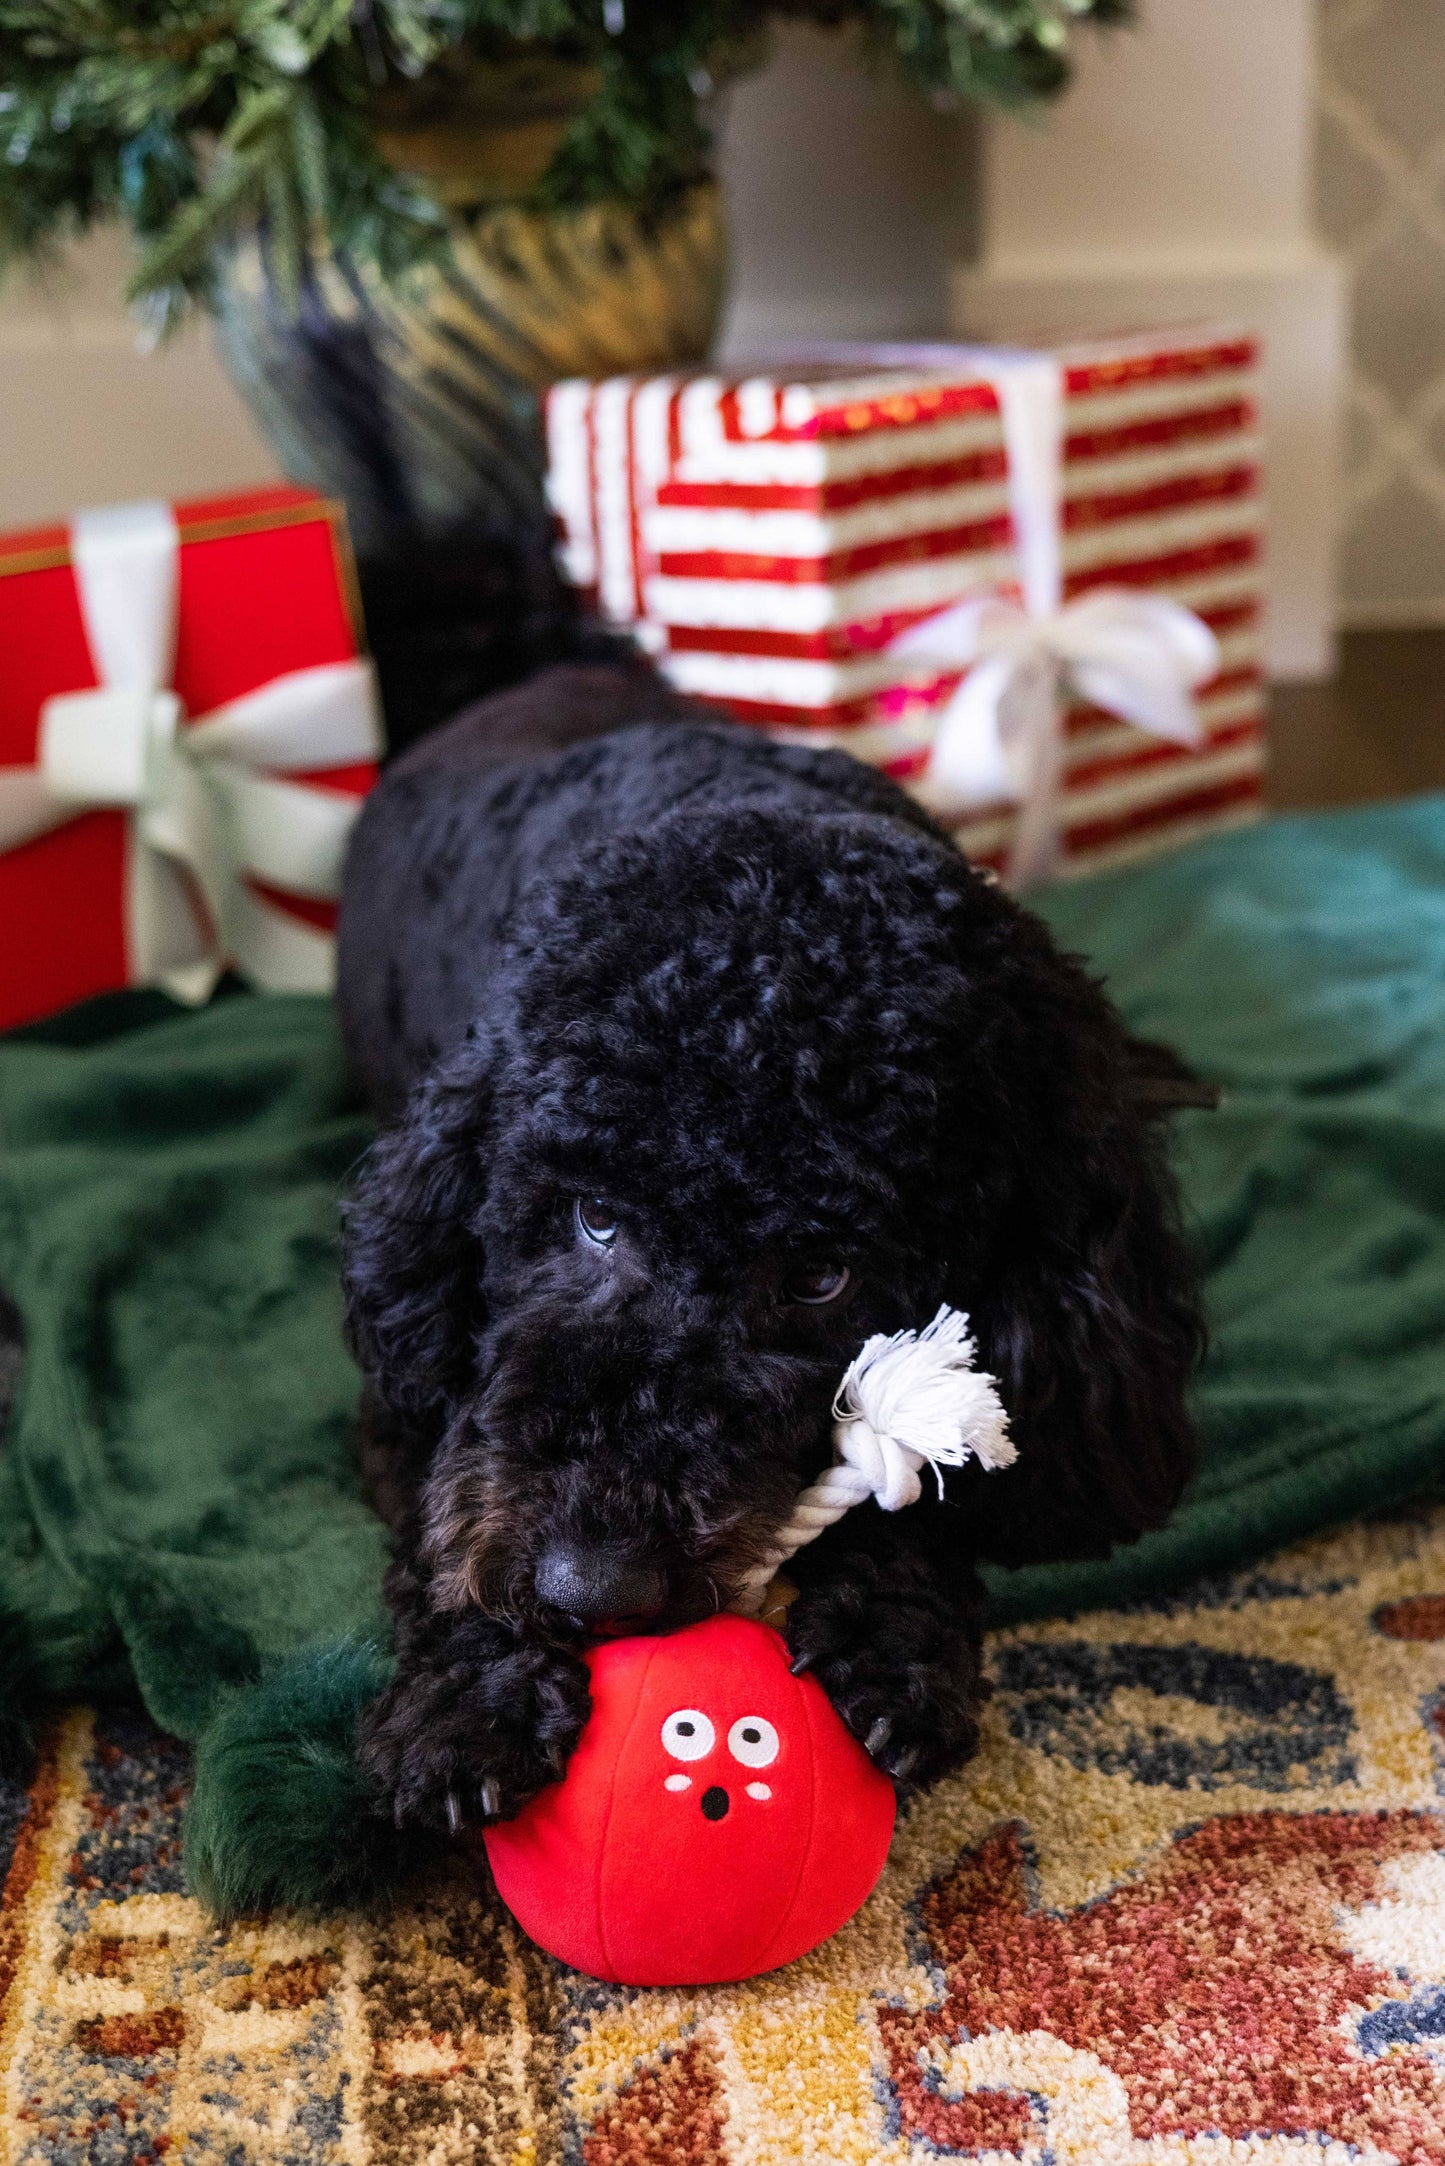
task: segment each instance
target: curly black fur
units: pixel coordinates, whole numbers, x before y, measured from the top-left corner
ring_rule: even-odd
[[[1171,1056],[1131,1040],[1103,993],[1033,917],[970,866],[894,784],[839,755],[779,745],[687,710],[643,667],[556,669],[473,710],[396,761],[357,828],[341,922],[341,1006],[352,1059],[391,1124],[370,1155],[348,1222],[349,1327],[369,1384],[363,1451],[372,1494],[399,1534],[389,1589],[399,1632],[397,1677],[363,1724],[363,1762],[400,1820],[514,1811],[562,1766],[588,1711],[581,1646],[604,1623],[670,1628],[723,1604],[798,1492],[829,1460],[832,1393],[863,1337],[925,1322],[943,1299],[968,1312],[1011,1415],[1019,1464],[1001,1475],[969,1467],[897,1517],[863,1506],[795,1560],[789,1644],[899,1784],[924,1784],[962,1763],[977,1742],[981,1597],[974,1561],[1092,1555],[1165,1519],[1192,1464],[1183,1387],[1201,1341],[1193,1280],[1152,1110],[1179,1094]],[[838,1299],[806,1305],[806,1278],[849,1273]]]

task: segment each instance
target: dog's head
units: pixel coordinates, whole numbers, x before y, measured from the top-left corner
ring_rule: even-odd
[[[831,1401],[843,1368],[868,1334],[924,1323],[944,1299],[971,1314],[983,1364],[1000,1377],[1021,1459],[1006,1475],[949,1477],[959,1545],[1014,1557],[1091,1551],[1163,1518],[1189,1465],[1182,1387],[1198,1345],[1188,1263],[1173,1224],[1170,1187],[1136,1089],[1131,1042],[1101,993],[1035,921],[934,837],[866,813],[807,821],[759,810],[671,818],[646,835],[607,844],[527,895],[487,1012],[374,1149],[349,1219],[348,1288],[353,1339],[374,1391],[435,1453],[423,1500],[434,1602],[600,1622],[677,1624],[722,1602],[830,1453]]]

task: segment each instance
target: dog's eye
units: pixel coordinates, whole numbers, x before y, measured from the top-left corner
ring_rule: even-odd
[[[784,1296],[789,1302],[811,1306],[824,1305],[838,1299],[848,1286],[851,1275],[847,1267],[839,1265],[829,1265],[816,1270],[795,1272],[785,1280],[783,1288]]]
[[[583,1235],[593,1245],[605,1248],[611,1246],[616,1238],[618,1227],[614,1216],[599,1198],[578,1198],[575,1207],[576,1224]]]

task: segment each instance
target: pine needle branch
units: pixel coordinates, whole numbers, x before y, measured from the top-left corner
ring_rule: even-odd
[[[42,256],[99,219],[118,216],[130,226],[142,252],[131,290],[169,321],[209,293],[216,262],[239,233],[262,224],[280,285],[298,293],[309,256],[328,251],[389,279],[446,250],[446,216],[420,180],[397,171],[378,143],[380,103],[397,95],[430,95],[488,72],[505,86],[519,55],[563,63],[595,92],[562,134],[549,166],[522,199],[555,210],[611,199],[658,210],[711,170],[710,91],[727,74],[758,61],[767,24],[782,17],[856,27],[930,92],[1010,106],[1057,94],[1067,80],[1075,31],[1128,18],[1130,0],[0,0],[0,264]]]

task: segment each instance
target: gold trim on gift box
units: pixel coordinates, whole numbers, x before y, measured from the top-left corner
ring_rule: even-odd
[[[340,590],[358,655],[369,654],[364,608],[354,548],[343,505],[327,500],[333,556]]]
[[[0,576],[26,574],[65,567],[70,562],[69,547],[61,546],[7,556],[0,552]]]
[[[178,522],[179,542],[183,546],[270,532],[323,520],[329,528],[336,579],[358,655],[368,653],[363,606],[355,558],[343,505],[336,499],[316,498],[307,502],[223,518]],[[72,562],[68,542],[8,555],[0,545],[0,577],[64,568]]]

